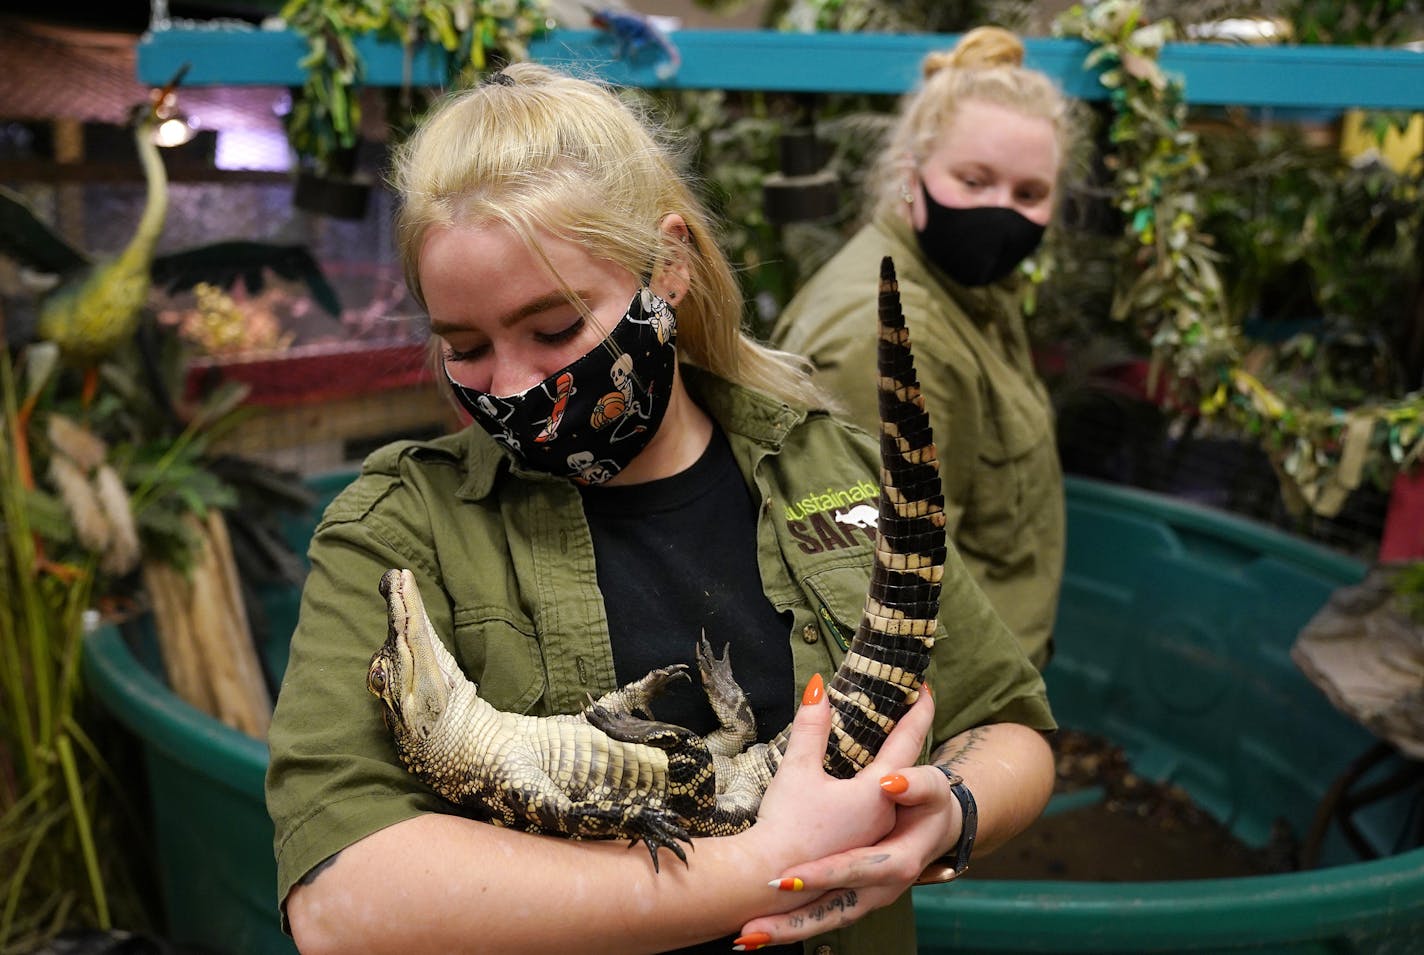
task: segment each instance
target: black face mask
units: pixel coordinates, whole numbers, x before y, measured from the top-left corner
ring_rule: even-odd
[[[1010,274],[1041,242],[1046,228],[1007,207],[950,207],[939,204],[920,183],[926,210],[926,225],[915,234],[921,250],[928,259],[959,285],[977,287],[992,283]]]

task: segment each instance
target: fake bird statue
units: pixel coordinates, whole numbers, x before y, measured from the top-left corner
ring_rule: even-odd
[[[174,113],[177,87],[187,70],[185,65],[172,80],[135,109],[131,122],[147,188],[144,207],[136,230],[126,247],[114,257],[98,261],[68,243],[47,225],[20,195],[0,187],[0,251],[28,270],[57,278],[28,322],[20,315],[8,316],[4,338],[12,348],[38,341],[53,343],[65,363],[85,372],[85,399],[92,397],[99,363],[117,347],[134,336],[154,284],[176,293],[204,281],[226,289],[241,278],[251,292],[261,290],[264,270],[305,283],[314,300],[331,314],[340,315],[339,299],[310,252],[304,246],[240,240],[224,241],[163,255],[154,254],[168,214],[168,177],[153,134],[157,126]]]
[[[43,281],[31,284],[33,293],[0,308],[0,334],[8,348],[27,351],[32,378],[15,420],[13,449],[21,483],[30,490],[36,486],[30,460],[29,425],[39,400],[61,364],[82,373],[81,405],[88,408],[97,390],[100,365],[130,339],[136,341],[139,360],[156,402],[176,423],[179,419],[158,364],[151,325],[143,324],[149,295],[154,285],[175,293],[205,282],[225,290],[241,279],[250,292],[261,291],[266,271],[304,283],[313,300],[332,315],[341,315],[340,301],[310,251],[300,245],[241,240],[223,241],[160,255],[154,254],[168,214],[168,179],[154,136],[155,128],[175,111],[175,90],[186,71],[186,66],[164,87],[154,90],[132,113],[134,138],[146,183],[145,202],[138,225],[128,244],[113,258],[96,259],[64,240],[17,194],[0,187],[0,253]],[[36,564],[64,578],[66,569],[45,559],[37,541]]]

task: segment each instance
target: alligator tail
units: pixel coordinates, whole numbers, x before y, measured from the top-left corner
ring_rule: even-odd
[[[881,482],[874,565],[863,615],[847,655],[827,688],[833,722],[827,755],[827,771],[836,777],[849,777],[871,762],[887,735],[915,701],[925,678],[934,641],[946,550],[944,501],[936,448],[916,373],[892,259],[882,259],[879,289],[878,389],[880,418]]]
[[[936,448],[915,369],[892,259],[882,259],[878,299],[879,333],[878,360],[881,466],[875,560],[863,615],[846,656],[826,689],[832,708],[832,726],[825,763],[827,772],[841,779],[853,776],[872,760],[891,731],[916,700],[927,671],[936,628],[946,551],[944,500]],[[789,727],[767,747],[763,758],[773,775],[785,750]]]

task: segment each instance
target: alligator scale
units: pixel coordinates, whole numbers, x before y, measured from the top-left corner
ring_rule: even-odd
[[[649,718],[649,703],[670,680],[689,678],[685,665],[659,669],[592,702],[580,714],[534,717],[499,711],[483,700],[433,631],[411,572],[390,569],[379,584],[388,606],[389,637],[371,659],[367,687],[379,698],[399,756],[410,771],[444,797],[497,825],[579,839],[626,839],[645,842],[657,867],[659,847],[686,861],[680,841],[741,831],[754,821],[760,800],[784,753],[789,727],[768,744],[755,744],[755,721],[725,657],[718,658],[704,638],[697,649],[699,677],[721,727],[706,737]],[[828,774],[847,779],[869,764],[890,732],[918,697],[933,647],[945,554],[943,499],[936,451],[915,372],[892,262],[882,261],[879,291],[879,385],[881,480],[874,564],[862,619],[845,658],[826,689],[834,712],[825,763]]]

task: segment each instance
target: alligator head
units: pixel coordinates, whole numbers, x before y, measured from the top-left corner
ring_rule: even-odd
[[[368,671],[367,688],[384,703],[383,715],[399,749],[404,752],[408,742],[427,739],[433,734],[446,711],[454,688],[467,680],[455,661],[435,634],[410,570],[391,569],[382,576],[379,587],[388,607],[388,633],[386,641],[373,655]]]

